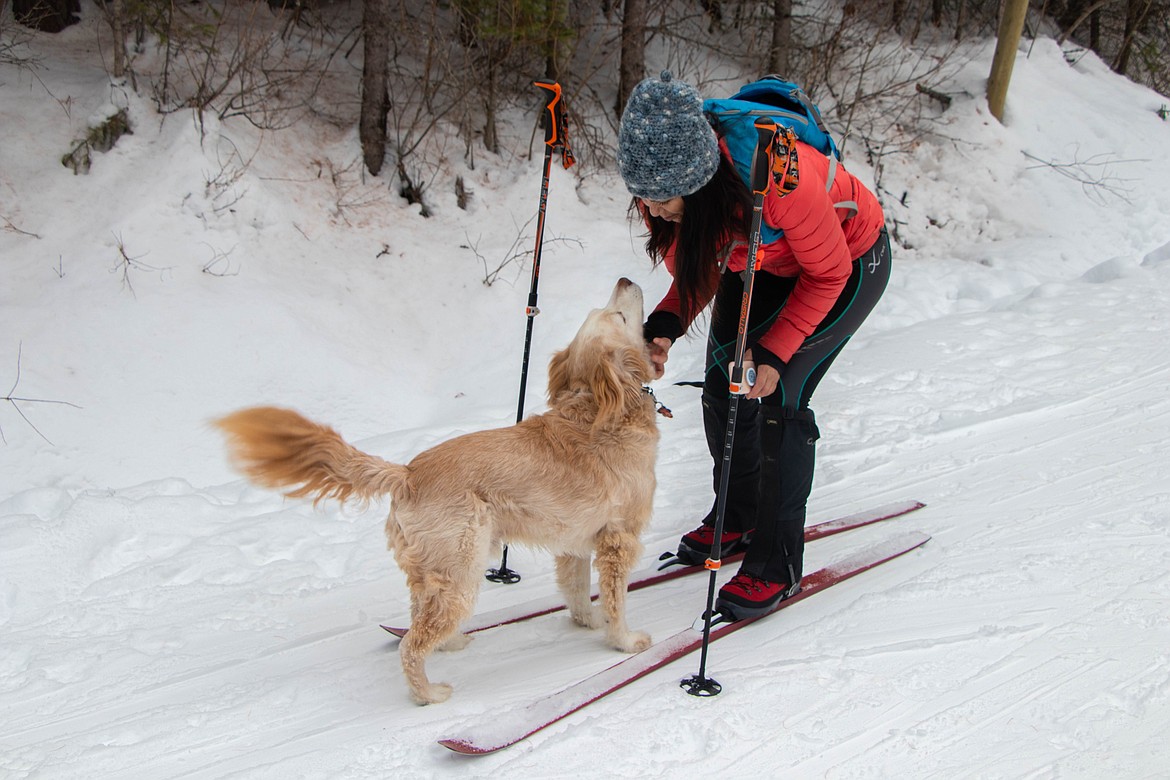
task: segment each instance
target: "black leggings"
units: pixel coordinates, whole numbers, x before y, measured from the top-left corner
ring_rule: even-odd
[[[872,310],[884,291],[890,276],[890,246],[887,232],[883,229],[870,249],[854,261],[851,276],[834,306],[789,361],[782,372],[777,391],[761,400],[766,405],[784,408],[788,414],[807,408],[813,392],[842,348]],[[715,297],[707,346],[704,393],[716,398],[726,398],[729,391],[728,368],[733,359],[745,283],[739,274],[724,273]],[[751,347],[771,328],[796,284],[796,277],[780,277],[757,271],[754,279],[752,300],[748,321],[747,346]]]
[[[815,444],[820,434],[808,401],[840,350],[875,306],[886,286],[890,272],[890,245],[884,229],[872,247],[854,262],[851,276],[834,306],[783,369],[777,390],[759,403],[743,402],[737,406],[736,432],[733,440],[724,528],[731,531],[756,530],[740,570],[775,583],[798,584],[803,574],[803,526],[815,468]],[[738,274],[725,274],[717,291],[708,344],[703,396],[704,429],[713,461],[713,487],[718,494],[726,446],[726,427],[730,402],[727,369],[733,357],[744,285]],[[747,343],[750,347],[772,326],[795,286],[796,280],[759,272],[755,277]],[[715,507],[704,521],[714,525]]]

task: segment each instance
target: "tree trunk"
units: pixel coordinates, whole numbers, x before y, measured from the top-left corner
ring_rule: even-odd
[[[647,7],[645,0],[624,0],[621,36],[621,48],[618,91],[615,109],[617,116],[621,116],[629,96],[637,85],[645,76],[645,58]]]
[[[486,82],[482,91],[484,116],[483,141],[486,150],[494,154],[499,154],[499,138],[496,118],[497,84],[497,78],[498,68],[492,51],[495,47],[491,46],[487,57]]]
[[[574,47],[573,37],[576,33],[570,22],[570,7],[569,0],[547,0],[547,25],[548,37],[545,78],[560,83],[568,75]]]
[[[1100,9],[1109,4],[1109,0],[1100,0],[1090,3],[1086,0],[1077,0],[1068,4],[1065,14],[1059,17],[1060,26],[1063,31],[1057,42],[1061,43],[1074,34],[1081,24],[1088,20],[1090,25],[1090,30],[1087,45],[1094,52],[1100,54]]]
[[[1152,0],[1126,0],[1126,13],[1123,39],[1120,46],[1120,50],[1113,66],[1113,70],[1122,75],[1126,74],[1135,36],[1146,15],[1152,6]]]
[[[476,4],[470,0],[454,0],[452,6],[456,13],[459,42],[466,49],[470,49],[478,44],[478,21]]]
[[[894,30],[900,32],[901,27],[905,11],[905,0],[894,0],[891,4],[891,23]]]
[[[112,0],[110,7],[111,17],[111,25],[113,36],[113,78],[122,78],[125,73],[125,59],[126,55],[125,40],[125,0]]]
[[[1066,37],[1070,35],[1090,6],[1089,0],[1066,0],[1063,11],[1055,16],[1056,22]]]
[[[364,0],[362,24],[363,38],[363,66],[359,134],[364,163],[372,175],[379,175],[385,157],[389,103],[387,72],[389,54],[390,0]]]
[[[787,79],[791,77],[790,71],[791,61],[790,53],[793,45],[792,32],[792,0],[773,0],[774,15],[771,42],[769,52],[767,73],[779,75]]]
[[[987,89],[988,102],[992,115],[1001,122],[1003,121],[1007,90],[1022,34],[1028,8],[1028,0],[1005,0],[1000,21],[995,51]]]

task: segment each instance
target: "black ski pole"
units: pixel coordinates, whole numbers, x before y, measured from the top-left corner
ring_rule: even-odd
[[[724,524],[733,444],[740,397],[749,391],[752,378],[743,368],[749,314],[755,274],[761,262],[760,235],[764,199],[771,180],[772,145],[776,131],[774,120],[764,117],[755,121],[758,138],[751,169],[751,187],[753,194],[753,209],[748,248],[748,260],[735,349],[729,384],[730,400],[720,482],[717,497],[713,545],[705,566],[710,571],[705,610],[703,616],[704,623],[699,670],[694,676],[682,680],[680,684],[689,694],[697,696],[715,696],[721,691],[721,684],[706,676],[706,665],[713,618],[717,573],[721,564],[721,541]]]
[[[566,170],[575,163],[567,138],[562,99],[562,89],[558,82],[536,81],[534,85],[547,93],[547,103],[544,110],[548,112],[544,117],[545,139],[545,149],[530,289],[526,310],[527,322],[520,381],[516,423],[520,422],[523,417],[534,320],[539,311],[537,304],[541,256],[549,181],[554,150],[560,152],[563,166]],[[504,546],[500,568],[489,569],[485,576],[489,581],[513,585],[521,579],[520,574],[507,567],[508,547]]]

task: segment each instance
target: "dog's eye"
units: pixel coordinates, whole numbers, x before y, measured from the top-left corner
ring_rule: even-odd
[[[627,319],[624,313],[620,312],[614,312],[615,315],[621,318],[623,324],[627,324]]]

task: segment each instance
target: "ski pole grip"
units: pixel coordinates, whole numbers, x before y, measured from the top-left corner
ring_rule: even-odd
[[[744,395],[748,393],[754,385],[756,381],[757,372],[753,365],[747,363],[741,367],[732,361],[730,368],[729,392],[738,395]]]
[[[549,148],[549,155],[553,149],[559,149],[561,153],[563,168],[568,169],[576,162],[570,147],[565,120],[561,86],[557,82],[547,81],[535,81],[533,84],[547,93],[547,103],[545,109],[548,113],[545,124],[545,143]]]
[[[761,117],[755,121],[754,125],[758,134],[758,142],[753,158],[751,174],[751,187],[754,194],[760,196],[766,193],[770,180],[773,153],[772,149],[777,127],[774,121],[767,117]]]
[[[545,143],[552,147],[563,145],[563,109],[561,101],[562,95],[562,89],[558,82],[540,81],[535,81],[534,85],[547,93],[547,104],[545,109],[548,113],[545,125]]]

